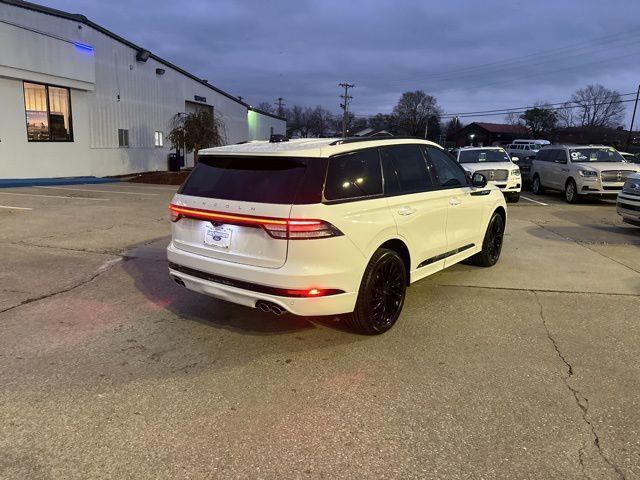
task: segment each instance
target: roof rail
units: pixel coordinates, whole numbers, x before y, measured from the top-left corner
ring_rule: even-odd
[[[342,138],[331,143],[329,145],[333,146],[338,145],[371,141],[380,141],[387,140],[391,141],[396,140],[403,140],[407,139],[416,140],[426,140],[420,137],[408,136],[373,136],[371,137],[348,137]]]

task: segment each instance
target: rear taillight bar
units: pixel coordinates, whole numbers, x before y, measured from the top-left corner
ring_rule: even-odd
[[[192,218],[210,221],[216,223],[231,224],[264,229],[272,237],[278,239],[313,239],[333,237],[343,235],[341,231],[328,222],[322,220],[308,219],[291,219],[231,214],[170,204],[169,208],[171,221],[176,222],[183,218]]]

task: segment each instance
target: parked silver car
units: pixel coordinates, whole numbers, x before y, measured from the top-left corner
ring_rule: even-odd
[[[625,181],[629,175],[640,172],[640,165],[628,163],[623,158],[614,148],[601,145],[551,145],[540,150],[533,162],[531,172],[533,194],[540,194],[547,188],[564,191],[566,202],[575,203],[583,196],[616,196],[622,189]]]

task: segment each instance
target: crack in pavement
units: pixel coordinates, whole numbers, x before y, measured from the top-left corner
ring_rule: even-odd
[[[578,390],[570,385],[569,380],[574,374],[573,367],[562,352],[557,342],[549,330],[544,313],[543,306],[537,293],[533,290],[533,294],[539,307],[539,315],[547,336],[553,347],[557,355],[566,366],[567,374],[562,376],[563,383],[572,394],[577,405],[580,409],[583,420],[590,429],[593,437],[593,443],[599,455],[609,467],[615,471],[619,480],[626,480],[624,473],[618,465],[606,456],[601,447],[600,438],[594,426],[588,417],[588,410],[589,406],[588,399],[581,394]],[[584,458],[584,449],[582,446],[578,452],[578,458],[584,477],[589,478],[585,471]]]
[[[562,235],[555,231],[551,228],[544,225],[531,220],[528,221],[537,226],[545,231],[550,233],[558,237],[576,244],[592,252],[618,264],[636,273],[640,273],[640,271],[602,253],[589,247],[589,245],[585,242],[578,241],[572,238]],[[631,245],[630,243],[625,245]]]
[[[434,283],[430,284],[426,283],[425,285],[429,285],[439,287],[451,287],[472,288],[492,290],[514,291],[518,291],[536,293],[536,292],[543,293],[575,294],[602,295],[609,296],[636,297],[640,296],[640,294],[627,293],[605,292],[586,291],[558,290],[550,289],[528,288],[505,287],[495,286],[487,286],[463,284],[456,284]]]
[[[83,280],[63,289],[27,299],[13,306],[0,310],[0,314],[8,312],[28,304],[59,295],[73,290],[89,283],[101,275],[109,271],[118,263],[123,260],[121,257],[107,261],[104,263],[89,277]]]

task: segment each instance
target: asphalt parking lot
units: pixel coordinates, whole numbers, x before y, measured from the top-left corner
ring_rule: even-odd
[[[386,335],[365,338],[345,330],[337,320],[278,317],[190,293],[168,279],[164,251],[170,230],[166,209],[173,187],[123,184],[0,189],[0,479],[171,478],[541,478],[640,478],[640,229],[621,224],[612,202],[596,201],[567,206],[559,193],[525,198],[509,207],[509,222],[501,261],[492,270],[460,265],[411,286],[400,322]]]

